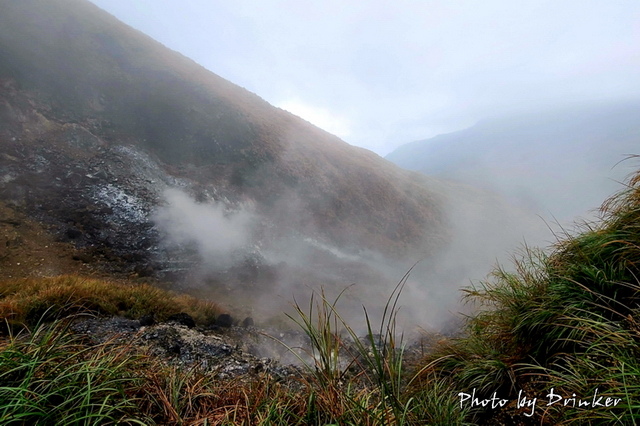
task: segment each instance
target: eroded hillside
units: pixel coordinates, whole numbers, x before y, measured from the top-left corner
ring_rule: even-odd
[[[397,167],[370,152],[352,146],[219,77],[82,0],[1,2],[0,24],[0,194],[6,210],[39,224],[56,242],[69,244],[76,261],[110,273],[174,280],[188,273],[213,286],[241,282],[249,291],[285,280],[303,285],[380,281],[388,282],[386,263],[400,270],[443,247],[449,237],[442,210],[443,195],[436,182]],[[11,248],[2,262],[16,267],[16,243],[4,238]],[[36,268],[22,271],[27,275],[39,272]]]

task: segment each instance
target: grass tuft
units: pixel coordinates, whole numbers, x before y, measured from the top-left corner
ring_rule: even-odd
[[[198,324],[212,324],[223,310],[217,304],[186,295],[179,295],[145,284],[129,284],[71,275],[44,278],[25,278],[0,282],[0,319],[6,320],[13,324],[33,324],[41,320],[50,321],[70,315],[85,313],[97,315],[118,315],[134,319],[149,314],[154,314],[155,318],[161,321],[173,314],[185,312],[192,316]]]
[[[135,408],[135,401],[127,396],[125,389],[137,380],[126,367],[133,361],[123,348],[114,348],[106,344],[88,349],[67,333],[63,322],[52,325],[39,324],[32,329],[11,337],[0,346],[0,423],[4,425],[17,424],[137,424],[129,415]]]

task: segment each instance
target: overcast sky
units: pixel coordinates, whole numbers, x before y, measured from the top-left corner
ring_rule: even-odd
[[[254,92],[272,104],[290,111],[352,143],[385,155],[403,143],[465,128],[485,117],[509,111],[577,102],[640,98],[640,0],[414,0],[322,0],[90,0],[118,18],[227,79]]]

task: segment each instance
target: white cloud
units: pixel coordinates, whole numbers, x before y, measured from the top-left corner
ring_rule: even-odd
[[[339,137],[347,141],[351,133],[351,129],[349,121],[344,117],[337,115],[326,109],[320,108],[296,99],[289,99],[275,105],[280,108],[290,112],[300,117],[322,129]]]

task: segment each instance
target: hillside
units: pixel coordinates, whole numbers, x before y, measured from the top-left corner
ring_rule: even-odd
[[[622,424],[636,424],[640,416],[639,394],[640,386],[638,303],[638,271],[640,210],[640,174],[636,173],[625,182],[628,187],[602,203],[601,220],[582,227],[572,235],[566,235],[548,250],[531,248],[515,257],[515,271],[497,268],[491,278],[467,290],[468,297],[479,309],[467,319],[464,333],[459,338],[446,341],[423,361],[425,366],[415,390],[424,395],[431,393],[429,389],[447,383],[454,392],[449,394],[449,405],[458,407],[459,422],[465,420],[474,424]],[[473,404],[470,395],[486,403]]]
[[[640,135],[640,103],[628,101],[578,105],[499,117],[483,121],[468,129],[406,144],[385,157],[403,167],[430,175],[476,185],[500,194],[546,218],[554,217],[564,223],[571,222],[576,216],[584,216],[603,199],[618,189],[619,185],[634,168],[629,162],[616,165],[628,155],[636,154]]]
[[[595,197],[602,193],[591,179],[633,150],[638,141],[638,105],[630,104],[489,121],[462,132],[441,136],[427,144],[452,160],[420,152],[422,144],[405,147],[404,162],[459,181],[453,182],[402,169],[368,151],[354,147],[221,78],[118,21],[85,0],[0,0],[0,424],[300,425],[603,424],[636,424],[640,418],[640,285],[640,173],[627,180],[626,189],[604,203],[599,221],[566,233],[548,250],[535,248],[546,225],[526,208],[541,208],[571,216],[584,195]],[[510,263],[494,268],[493,263],[525,238],[529,245]],[[468,286],[468,316],[452,316],[459,308],[460,286]],[[471,188],[459,182],[483,184],[486,189]],[[283,322],[283,305],[293,321]],[[500,192],[521,204],[511,205]],[[529,178],[538,185],[522,188]],[[403,275],[420,258],[423,262]],[[556,160],[565,166],[551,169]]]
[[[516,258],[514,273],[498,267],[490,279],[466,290],[477,309],[465,319],[463,331],[452,338],[423,331],[421,342],[403,341],[405,334],[396,328],[397,302],[407,283],[404,279],[389,293],[382,322],[370,324],[364,336],[322,292],[310,306],[297,305],[291,318],[302,330],[261,329],[244,320],[241,327],[230,324],[216,304],[142,285],[135,286],[75,276],[0,280],[0,320],[14,332],[0,335],[0,417],[8,424],[74,424],[90,418],[101,424],[172,424],[323,425],[331,424],[404,425],[479,425],[636,424],[640,416],[640,383],[638,301],[640,202],[640,173],[628,181],[628,188],[602,204],[602,220],[561,239],[549,250],[529,249]],[[298,360],[298,367],[279,363],[286,355]]]
[[[358,257],[363,253],[406,265],[435,251],[449,239],[441,208],[443,196],[436,181],[403,170],[368,151],[350,145],[208,71],[187,58],[168,49],[83,0],[28,0],[0,2],[0,199],[7,215],[18,219],[3,221],[3,264],[17,275],[32,256],[27,247],[33,239],[25,230],[37,225],[40,241],[56,242],[43,244],[60,252],[40,256],[27,273],[38,273],[35,263],[47,264],[45,275],[56,268],[53,259],[102,272],[172,280],[196,273],[214,283],[245,282],[257,288],[284,275],[293,280],[302,275],[306,284],[322,283],[330,277],[342,283],[381,275]]]

